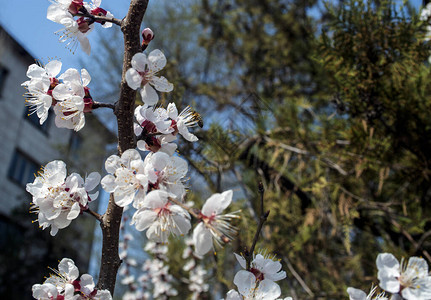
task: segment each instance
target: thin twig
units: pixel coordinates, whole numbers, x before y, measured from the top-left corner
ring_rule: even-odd
[[[253,241],[252,245],[249,251],[246,250],[244,254],[244,258],[246,259],[246,269],[249,270],[251,265],[252,260],[255,247],[264,223],[267,219],[270,212],[271,211],[264,212],[264,188],[262,182],[259,182],[259,190],[258,190],[261,196],[260,203],[261,208],[259,221]]]
[[[92,109],[103,108],[101,107],[110,108],[114,110],[115,108],[115,104],[109,103],[104,103],[93,101]]]
[[[79,14],[77,15],[83,15],[81,16],[87,17],[93,20],[94,21],[109,22],[117,25],[120,26],[122,25],[122,20],[113,17],[99,16],[93,15],[89,13],[86,9],[81,9]]]
[[[93,211],[89,208],[86,210],[83,211],[93,216],[100,222],[102,222],[102,215],[98,214],[98,213]]]
[[[285,258],[283,259],[287,266],[290,271],[295,278],[302,287],[307,294],[311,297],[314,297],[314,294],[301,277],[296,271],[293,266],[287,258]]]

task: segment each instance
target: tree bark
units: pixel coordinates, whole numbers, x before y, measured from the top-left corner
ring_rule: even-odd
[[[125,78],[125,73],[131,66],[131,60],[134,54],[140,52],[140,26],[148,4],[148,0],[132,0],[129,9],[127,16],[121,21],[121,27],[124,37],[124,51],[123,66],[120,97],[116,104],[114,112],[116,116],[118,125],[118,154],[121,155],[125,150],[136,148],[136,141],[133,130],[133,119],[136,91],[131,89],[127,84]],[[115,286],[117,273],[121,263],[118,253],[119,235],[119,231],[122,217],[123,209],[115,204],[113,194],[111,194],[107,210],[103,216],[101,224],[103,239],[102,253],[99,276],[99,280],[97,286],[98,289],[108,289],[113,296]]]

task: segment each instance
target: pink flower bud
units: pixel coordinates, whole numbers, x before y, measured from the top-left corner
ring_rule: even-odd
[[[153,38],[154,40],[154,35],[153,31],[149,28],[145,28],[142,32],[143,42],[142,44],[148,45]]]

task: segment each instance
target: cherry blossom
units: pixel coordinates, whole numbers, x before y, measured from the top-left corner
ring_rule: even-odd
[[[168,115],[166,109],[160,107],[156,108],[145,106],[137,106],[134,113],[137,123],[134,124],[134,131],[137,136],[143,135],[154,134],[156,133],[161,134],[168,134],[174,130],[170,128],[171,122],[168,118]]]
[[[126,80],[130,88],[135,89],[141,88],[140,92],[143,102],[147,105],[153,105],[157,103],[159,98],[155,89],[162,92],[169,92],[173,90],[173,85],[167,81],[167,80],[164,76],[158,77],[154,75],[166,66],[166,59],[163,53],[159,50],[155,49],[147,56],[143,53],[138,53],[133,56],[131,61],[132,67],[126,71]],[[154,86],[154,88],[150,86]]]
[[[280,287],[274,282],[285,278],[287,274],[283,271],[281,271],[281,263],[271,258],[266,258],[261,254],[257,254],[252,261],[249,270],[241,270],[234,276],[234,284],[237,286],[239,293],[247,299],[251,298],[254,299],[275,299],[279,297],[281,293]],[[246,267],[246,260],[241,256],[234,254],[240,264],[245,269]]]
[[[423,300],[431,298],[431,277],[428,272],[428,266],[425,259],[417,257],[411,257],[406,264],[403,258],[401,261],[401,265],[398,261],[391,253],[380,253],[376,259],[376,263],[378,270],[378,278],[380,282],[380,287],[386,291],[392,293],[400,293],[402,297],[408,300],[413,299]]]
[[[192,110],[188,105],[179,115],[175,103],[170,103],[167,108],[168,114],[172,121],[171,125],[174,130],[173,134],[175,135],[178,133],[182,135],[187,141],[193,142],[199,139],[194,135],[188,131],[188,127],[195,127],[198,123],[198,119]]]
[[[183,182],[188,170],[187,162],[183,159],[177,156],[169,156],[168,154],[161,152],[149,153],[144,160],[145,170],[149,183],[148,187],[148,191],[160,189],[164,190],[175,195],[176,198],[181,199],[185,193],[185,188]]]
[[[89,93],[89,90],[87,86],[90,82],[91,78],[87,70],[83,69],[81,71],[81,77],[77,69],[69,69],[59,77],[63,82],[55,87],[52,93],[54,98],[58,101],[54,108],[56,116],[55,122],[57,127],[62,128],[74,129],[76,131],[82,129],[85,124],[85,118],[84,113],[91,111],[92,104],[93,102]]]
[[[147,194],[144,200],[140,205],[139,209],[134,213],[132,220],[132,224],[135,224],[137,230],[142,231],[147,230],[146,234],[149,239],[158,242],[167,243],[170,233],[178,236],[186,234],[191,229],[190,218],[188,212],[178,205],[173,204],[169,201],[169,197],[175,198],[175,195],[162,190],[154,190]]]
[[[144,199],[148,185],[148,180],[146,175],[144,172],[144,164],[138,151],[134,149],[129,149],[122,154],[121,158],[116,155],[112,155],[105,161],[105,169],[109,174],[104,177],[101,182],[103,188],[106,192],[114,194],[114,200],[117,205],[124,207],[133,202],[134,207],[138,207],[140,202]]]
[[[54,161],[47,164],[35,179],[33,183],[27,184],[26,189],[33,197],[33,204],[32,209],[38,213],[38,219],[40,226],[44,229],[51,226],[51,235],[55,236],[58,230],[66,227],[84,210],[88,209],[88,202],[96,199],[99,193],[89,194],[99,183],[100,179],[100,174],[96,172],[91,173],[84,181],[79,174],[73,173],[66,178],[66,166],[64,162],[60,161]]]
[[[52,17],[55,21],[53,22],[59,23],[65,27],[55,33],[60,35],[59,41],[65,43],[67,48],[68,48],[73,52],[75,51],[79,43],[82,49],[85,53],[89,55],[91,51],[91,47],[87,36],[94,28],[94,23],[90,23],[86,18],[82,17],[76,20],[74,19],[72,15],[67,13],[61,13]]]
[[[112,296],[108,290],[97,290],[95,287],[94,281],[91,275],[87,274],[82,274],[78,281],[79,271],[72,259],[64,258],[59,263],[58,270],[50,268],[53,273],[45,281],[42,285],[36,284],[32,286],[33,297],[39,300],[51,300],[55,299],[60,300],[60,299],[69,300],[88,300],[92,299],[97,300],[112,300]]]
[[[30,114],[36,113],[40,120],[40,124],[42,124],[46,121],[50,107],[53,105],[52,92],[53,88],[58,84],[58,80],[56,77],[61,69],[62,63],[56,60],[53,60],[44,66],[40,66],[37,64],[30,65],[27,71],[27,76],[31,79],[21,84],[21,85],[27,88],[26,97],[26,105],[30,107]]]
[[[223,238],[231,240],[236,232],[235,228],[229,223],[232,218],[238,218],[238,216],[234,214],[221,214],[221,212],[227,208],[231,202],[233,193],[231,189],[220,194],[218,193],[214,194],[209,198],[206,201],[200,213],[201,221],[195,228],[193,232],[193,239],[196,253],[199,255],[204,255],[213,248],[213,237],[218,244],[226,242],[221,239]],[[210,225],[215,228],[218,232],[215,232],[205,225]]]

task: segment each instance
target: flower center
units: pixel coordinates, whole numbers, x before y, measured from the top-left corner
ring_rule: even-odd
[[[264,280],[264,274],[262,272],[257,269],[253,268],[251,268],[250,271],[255,276],[257,281],[260,281]]]

